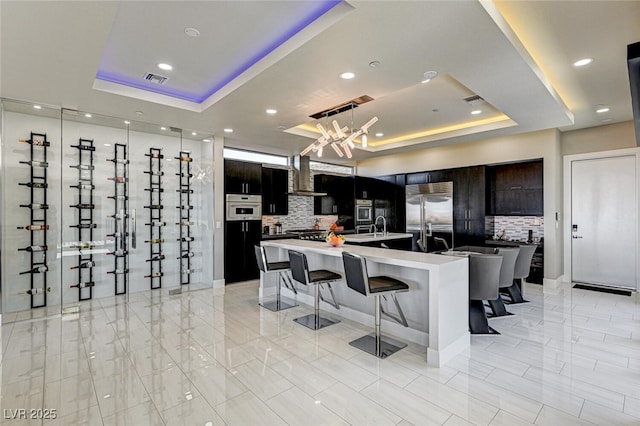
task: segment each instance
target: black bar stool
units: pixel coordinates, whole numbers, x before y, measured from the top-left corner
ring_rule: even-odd
[[[503,291],[507,288],[513,285],[515,266],[520,249],[512,247],[513,248],[499,248],[497,253],[503,257],[500,271],[499,284],[499,291]],[[512,313],[508,312],[502,299],[499,294],[495,300],[487,300],[492,311],[494,317],[513,315]]]
[[[385,358],[407,346],[402,342],[381,335],[381,314],[385,315],[407,327],[408,324],[395,295],[395,292],[408,291],[409,287],[406,283],[390,277],[385,276],[369,277],[367,272],[366,261],[360,256],[345,252],[342,253],[347,285],[352,289],[366,296],[375,296],[375,332],[352,341],[348,344],[380,358]],[[391,296],[398,311],[398,316],[385,312],[381,304],[380,297]]]
[[[259,245],[255,245],[254,247],[257,263],[259,268],[263,273],[274,272],[278,272],[278,280],[276,288],[276,300],[274,301],[259,303],[259,305],[274,312],[298,306],[295,302],[291,301],[289,303],[281,298],[281,282],[284,282],[285,286],[296,294],[298,293],[286,272],[290,270],[290,262],[286,261],[278,262],[268,262],[266,254],[265,248]]]
[[[483,301],[486,300],[495,300],[498,296],[500,271],[503,258],[499,255],[479,254],[471,253],[469,256],[469,327],[472,334],[499,334],[497,331],[489,327]]]
[[[529,302],[524,299],[522,293],[522,282],[529,276],[530,268],[533,256],[537,247],[536,245],[520,245],[520,251],[516,261],[514,275],[514,280],[511,286],[501,290],[506,292],[509,296],[511,300],[506,302],[514,304]]]
[[[306,255],[297,251],[289,250],[290,265],[293,279],[305,285],[314,285],[314,313],[293,320],[313,330],[317,330],[324,327],[340,322],[339,321],[320,316],[319,311],[319,303],[321,299],[325,301],[320,292],[320,285],[327,284],[334,303],[326,302],[339,309],[339,306],[335,300],[335,296],[331,287],[331,283],[342,279],[342,275],[326,270],[321,270],[309,271]]]

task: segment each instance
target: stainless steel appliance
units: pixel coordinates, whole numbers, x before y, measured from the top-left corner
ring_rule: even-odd
[[[261,211],[262,203],[262,196],[256,195],[226,194],[226,221],[262,220],[262,215]]]
[[[369,225],[373,223],[373,201],[364,199],[355,199],[355,211],[356,225]]]
[[[406,227],[407,233],[413,233],[413,249],[426,252],[439,250],[434,241],[435,237],[444,239],[449,248],[454,248],[453,233],[453,182],[439,182],[406,186]]]
[[[288,234],[292,234],[296,235],[299,239],[303,240],[324,241],[327,235],[328,234],[326,230],[302,229],[293,229],[285,231]]]

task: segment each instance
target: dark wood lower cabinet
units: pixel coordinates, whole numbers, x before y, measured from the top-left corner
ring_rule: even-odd
[[[412,243],[411,238],[402,238],[400,239],[384,240],[378,241],[374,241],[359,243],[353,243],[347,242],[347,244],[372,247],[380,247],[392,249],[401,250],[412,251]],[[386,247],[382,246],[383,243]]]
[[[259,278],[259,271],[255,257],[254,245],[259,244],[261,240],[261,221],[227,221],[225,225],[225,283],[231,283],[250,280]]]

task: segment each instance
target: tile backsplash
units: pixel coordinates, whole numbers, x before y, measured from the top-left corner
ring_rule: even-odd
[[[262,225],[270,227],[270,234],[275,233],[275,223],[278,222],[282,223],[283,232],[292,229],[310,229],[314,226],[316,217],[319,221],[320,229],[328,229],[338,219],[338,215],[325,216],[327,215],[314,215],[314,197],[289,195],[289,214],[285,216],[262,216]]]
[[[535,216],[486,216],[485,221],[485,234],[488,239],[498,236],[504,229],[505,235],[503,239],[508,240],[523,241],[527,241],[528,237],[528,231],[533,230],[532,234],[535,241],[539,241],[544,235],[544,218]]]
[[[324,230],[328,230],[332,224],[338,220],[338,215],[314,215],[314,197],[308,196],[288,195],[289,208],[287,216],[262,216],[262,225],[270,227],[270,234],[275,233],[275,223],[281,222],[283,232],[290,229],[310,229],[314,226],[316,218],[318,219],[320,228]],[[316,170],[312,169],[310,175],[311,183],[311,187],[313,187],[313,177],[316,173],[337,174],[338,170],[332,170],[331,164],[322,164],[323,170]],[[292,173],[289,171],[289,191],[292,191],[293,185],[293,180]],[[274,166],[274,168],[283,168],[290,169],[287,167],[280,167]]]

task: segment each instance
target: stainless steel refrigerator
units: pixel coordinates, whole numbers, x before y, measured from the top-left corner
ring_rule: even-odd
[[[454,244],[453,237],[453,182],[441,182],[406,186],[406,232],[413,234],[413,250],[429,252],[438,251],[445,249],[445,243],[447,248],[453,248]]]

